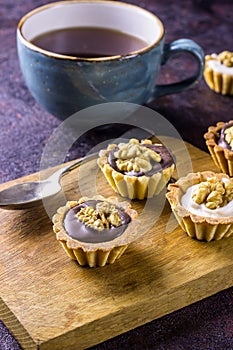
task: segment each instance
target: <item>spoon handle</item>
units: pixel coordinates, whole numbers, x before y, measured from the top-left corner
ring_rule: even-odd
[[[82,164],[83,164],[91,160],[96,158],[98,156],[98,152],[96,152],[87,155],[82,158],[79,159],[73,163],[62,169],[61,176],[62,176],[68,173],[76,168]]]
[[[49,177],[49,181],[54,182],[52,181],[56,181],[60,182],[61,178],[66,174],[70,172],[82,164],[83,164],[97,157],[98,156],[98,152],[96,152],[87,155],[79,159],[73,163],[66,166],[58,170],[53,174]]]

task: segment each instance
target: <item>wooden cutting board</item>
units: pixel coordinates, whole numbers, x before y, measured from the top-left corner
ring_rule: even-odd
[[[43,206],[26,210],[12,211],[0,210],[0,276],[1,282],[0,317],[16,338],[24,349],[58,350],[86,348],[158,318],[233,285],[233,238],[209,243],[199,242],[188,237],[176,224],[168,203],[164,200],[164,206],[158,219],[147,232],[130,246],[118,261],[102,268],[90,268],[80,267],[67,257],[61,246],[56,241],[51,222]],[[81,168],[64,177],[63,184],[67,199],[77,199],[79,192],[77,188],[78,175],[83,180],[82,190],[96,188],[104,195],[114,195],[100,172],[96,171],[96,162],[93,161],[82,167],[87,167],[96,181],[96,186],[82,173]],[[217,171],[209,155],[188,144],[186,155],[178,141],[173,143],[181,174],[187,172],[187,153],[191,155],[191,162],[194,171],[212,170]],[[17,182],[32,180],[37,178],[38,174],[34,174],[0,186],[0,190]],[[131,204],[140,211],[145,203],[135,201]],[[154,220],[153,209],[146,221]],[[60,201],[54,200],[53,205],[58,205]],[[142,231],[144,226],[142,221]]]

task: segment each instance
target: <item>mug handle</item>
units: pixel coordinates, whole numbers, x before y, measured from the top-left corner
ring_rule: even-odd
[[[201,47],[197,43],[190,39],[179,39],[164,45],[164,50],[161,63],[162,65],[165,64],[172,55],[178,52],[188,52],[192,54],[196,58],[198,65],[197,72],[191,77],[176,83],[167,84],[163,85],[156,85],[153,91],[153,98],[160,97],[169,94],[178,93],[186,89],[191,86],[198,81],[201,77],[203,73],[204,67],[204,53]]]

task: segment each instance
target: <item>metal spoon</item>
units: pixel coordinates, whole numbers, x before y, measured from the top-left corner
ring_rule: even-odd
[[[80,165],[85,163],[88,161],[97,157],[98,153],[92,153],[78,160],[73,163],[66,166],[58,170],[45,180],[41,181],[27,182],[15,185],[4,190],[0,191],[0,209],[23,209],[35,206],[43,199],[53,196],[58,193],[61,189],[60,181],[63,176],[79,166]]]
[[[55,195],[61,191],[61,187],[60,182],[62,176],[68,173],[80,165],[85,163],[92,159],[97,158],[99,152],[95,152],[85,156],[81,158],[73,163],[66,166],[58,170],[46,179],[42,181],[28,182],[23,183],[15,185],[4,190],[0,191],[0,209],[24,209],[32,207],[38,205],[43,199],[51,197]],[[135,127],[125,132],[118,138],[114,140],[114,143],[118,143],[120,140],[125,139],[136,138],[140,139],[145,138],[149,139],[153,137],[153,132],[148,130]]]

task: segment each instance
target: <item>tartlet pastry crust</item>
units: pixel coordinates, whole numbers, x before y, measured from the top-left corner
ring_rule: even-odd
[[[205,141],[211,156],[215,164],[218,168],[222,172],[231,176],[233,176],[233,151],[231,150],[218,145],[218,141],[220,137],[220,133],[222,128],[228,123],[233,123],[233,120],[229,120],[226,124],[226,122],[219,122],[214,126],[209,126],[208,131],[208,132],[204,134]]]
[[[114,263],[122,255],[132,241],[133,242],[138,236],[138,227],[137,212],[133,210],[128,202],[119,202],[116,197],[105,198],[101,196],[95,196],[91,198],[83,197],[78,201],[68,201],[65,206],[59,208],[52,219],[53,223],[53,231],[55,232],[57,240],[58,240],[70,258],[77,261],[79,265],[84,266],[88,265],[90,267],[103,266]],[[90,243],[82,242],[69,236],[66,231],[63,224],[66,213],[73,207],[90,199],[99,200],[103,200],[122,208],[131,217],[131,221],[125,230],[121,235],[110,241],[98,243]]]
[[[225,53],[223,52],[218,55],[214,54],[205,56],[205,60],[204,77],[207,84],[209,88],[217,93],[224,95],[233,95],[233,75],[223,71],[219,70],[217,66],[213,68],[213,65],[209,63],[215,61],[216,61],[220,62],[219,55],[221,58],[221,55]],[[233,53],[230,53],[232,56],[233,57]],[[233,71],[233,66],[232,69]]]
[[[203,240],[208,242],[214,240],[219,240],[223,238],[230,237],[233,232],[233,216],[223,217],[207,217],[196,215],[190,212],[182,206],[181,201],[182,197],[189,187],[207,180],[208,178],[215,177],[220,180],[226,178],[233,182],[233,179],[229,178],[229,176],[221,173],[217,174],[209,171],[204,171],[206,172],[190,173],[185,177],[181,178],[174,184],[169,184],[168,189],[166,196],[171,206],[171,208],[178,222],[181,227],[191,238],[195,238],[198,240]]]
[[[99,154],[99,158],[97,159],[97,163],[99,166],[108,182],[115,192],[119,193],[122,197],[126,197],[130,199],[137,199],[142,200],[146,198],[151,198],[156,195],[160,193],[166,185],[170,179],[175,169],[175,164],[163,169],[163,170],[154,174],[150,176],[142,175],[144,176],[131,176],[123,174],[112,168],[108,161],[108,156],[109,152],[117,146],[116,144],[110,144],[105,150],[101,150]],[[145,139],[140,142],[140,144],[152,144],[153,141]]]

